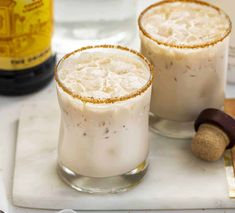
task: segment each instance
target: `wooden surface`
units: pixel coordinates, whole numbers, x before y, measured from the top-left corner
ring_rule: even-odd
[[[231,116],[235,118],[235,99],[226,99],[225,101],[224,108],[225,112]],[[233,161],[232,159],[234,174],[235,176],[235,148],[234,146],[231,150],[232,157]]]
[[[225,112],[234,117],[235,119],[235,99],[226,99],[225,102],[225,107],[224,105],[225,109]]]

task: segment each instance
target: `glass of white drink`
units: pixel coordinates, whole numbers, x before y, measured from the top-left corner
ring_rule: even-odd
[[[57,91],[59,103],[61,110],[61,125],[59,138],[58,161],[58,171],[61,178],[69,185],[77,190],[92,193],[114,193],[127,190],[140,182],[147,170],[147,158],[149,149],[148,134],[148,117],[151,93],[152,79],[153,79],[152,68],[148,61],[140,54],[132,50],[120,46],[104,45],[92,46],[82,48],[71,53],[62,58],[57,66],[55,76],[57,83]]]
[[[187,1],[183,0],[171,0],[159,2],[150,6],[142,12],[139,18],[139,24],[141,43],[141,51],[154,66],[154,71],[157,77],[153,83],[153,89],[150,109],[151,113],[150,120],[150,125],[153,130],[165,136],[177,138],[190,138],[193,134],[193,122],[198,115],[203,109],[212,107],[220,109],[223,108],[225,93],[225,88],[228,54],[229,37],[231,30],[231,22],[228,16],[220,9],[207,3],[198,1],[191,0]]]

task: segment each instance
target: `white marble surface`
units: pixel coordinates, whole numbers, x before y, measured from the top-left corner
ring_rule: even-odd
[[[56,173],[56,154],[58,134],[59,120],[60,115],[57,104],[53,101],[41,103],[37,102],[24,106],[20,117],[16,156],[13,195],[14,205],[33,208],[60,209],[70,208],[81,210],[123,210],[134,209],[143,210],[170,209],[235,208],[235,200],[228,199],[228,192],[224,165],[222,160],[214,163],[210,163],[199,160],[192,155],[190,149],[190,140],[176,140],[164,138],[150,132],[151,149],[150,160],[150,167],[145,179],[139,186],[129,192],[112,195],[89,195],[77,192],[66,185],[59,179]]]
[[[1,210],[6,213],[7,212],[9,211],[8,208],[7,196],[6,195],[5,186],[3,182],[2,177],[1,170],[0,173],[0,210]]]
[[[2,170],[4,181],[7,191],[8,202],[9,202],[10,213],[55,213],[56,211],[51,210],[29,209],[25,208],[17,207],[12,204],[12,186],[13,172],[15,152],[16,141],[17,129],[17,122],[19,118],[20,110],[22,106],[28,103],[34,103],[39,100],[55,102],[56,101],[55,88],[54,82],[53,82],[40,92],[29,95],[18,97],[8,97],[0,96],[0,152],[0,170]],[[187,210],[183,211],[181,210],[177,210],[157,211],[159,213],[176,213],[180,212],[201,213],[233,213],[235,209],[230,209],[204,210]],[[235,85],[228,85],[226,93],[228,97],[235,97]],[[144,209],[143,211],[138,211],[138,213],[142,212],[151,212]],[[88,213],[91,211],[78,211],[81,212]],[[121,213],[126,213],[131,211],[124,211]],[[156,211],[150,211],[155,213]],[[130,212],[135,212],[134,210]]]

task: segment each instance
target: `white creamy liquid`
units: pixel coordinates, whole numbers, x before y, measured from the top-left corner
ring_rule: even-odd
[[[59,147],[59,163],[78,174],[91,177],[106,177],[120,175],[130,171],[146,160],[149,148],[148,139],[148,115],[151,92],[151,87],[141,94],[133,98],[123,101],[102,104],[84,103],[78,99],[72,97],[63,91],[61,87],[57,85],[59,103],[62,111]],[[65,87],[74,94],[80,95],[84,97],[89,97],[105,99],[119,97],[131,94],[142,88],[148,82],[150,75],[147,65],[136,56],[132,56],[132,54],[122,55],[120,53],[82,52],[79,56],[66,59],[58,70],[58,77]]]
[[[84,97],[103,98],[113,98],[127,95],[139,89],[145,85],[149,79],[150,75],[147,69],[145,64],[130,57],[109,53],[93,52],[95,53],[84,52],[86,53],[81,53],[79,57],[71,60],[65,61],[63,67],[59,73],[59,77],[62,83],[65,84],[68,89],[75,94],[80,95]]]
[[[234,25],[235,21],[235,15],[234,11],[235,5],[235,1],[233,0],[206,0],[207,2],[217,6],[223,9],[229,16],[233,24],[231,37],[230,38],[229,57],[228,76],[227,80],[229,81],[227,82],[235,83],[235,29]]]
[[[229,23],[224,13],[220,13],[213,8],[206,6],[200,5],[193,3],[176,2],[174,3],[163,4],[155,8],[145,14],[142,20],[142,24],[147,32],[156,39],[163,42],[171,44],[182,45],[199,45],[203,43],[207,43],[221,38],[226,32],[229,26]]]
[[[149,10],[142,16],[141,23],[144,30],[154,39],[164,44],[161,45],[149,38],[141,32],[141,52],[155,65],[155,73],[158,77],[154,79],[151,106],[151,112],[160,117],[170,120],[187,122],[188,121],[193,121],[203,109],[210,107],[219,108],[223,107],[225,88],[227,64],[228,44],[229,40],[227,36],[223,41],[207,47],[206,44],[223,38],[229,26],[229,22],[225,15],[212,8],[194,3],[184,2],[172,2],[160,5]],[[187,46],[193,45],[204,45],[204,48],[183,48]],[[171,47],[172,45],[184,46],[182,48]]]

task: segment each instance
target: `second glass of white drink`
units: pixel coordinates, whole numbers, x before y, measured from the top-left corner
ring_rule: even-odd
[[[203,109],[212,107],[222,109],[224,104],[226,79],[228,55],[229,36],[231,31],[231,22],[229,18],[223,11],[216,7],[203,2],[191,0],[170,0],[159,2],[150,6],[142,12],[139,18],[139,24],[141,43],[141,51],[154,66],[154,70],[156,77],[153,83],[153,91],[150,110],[151,111],[150,124],[151,128],[162,135],[175,138],[190,138],[194,135],[193,123],[196,118]]]
[[[59,103],[61,110],[61,124],[59,140],[58,161],[58,171],[61,178],[69,185],[77,190],[92,193],[114,193],[127,190],[139,183],[145,174],[148,166],[147,159],[149,150],[148,133],[148,117],[150,102],[152,79],[153,79],[152,68],[148,61],[140,54],[134,51],[120,46],[102,45],[100,46],[91,46],[80,49],[67,55],[58,63],[55,74],[57,83],[57,90]]]

